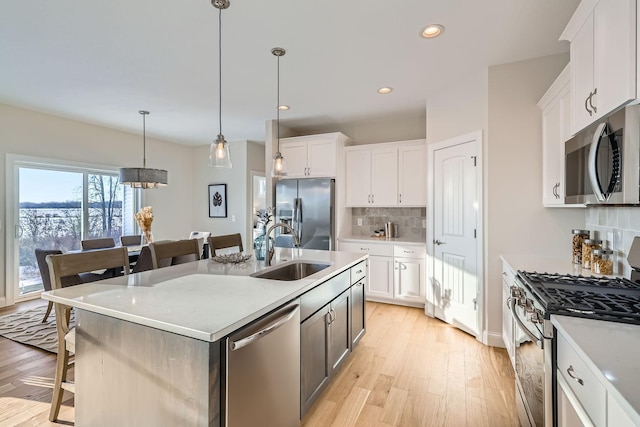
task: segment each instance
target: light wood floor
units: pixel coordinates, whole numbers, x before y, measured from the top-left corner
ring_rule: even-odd
[[[482,345],[472,337],[440,321],[426,317],[423,310],[367,302],[367,332],[349,359],[303,420],[303,427],[336,426],[386,427],[391,426],[450,426],[454,427],[475,426],[518,426],[515,399],[514,373],[505,350]]]
[[[347,362],[301,423],[303,427],[330,426],[453,426],[518,426],[514,400],[514,377],[506,352],[502,349],[483,346],[470,336],[437,320],[426,317],[421,309],[367,302],[367,333]],[[66,394],[58,422],[50,423],[48,419],[56,355],[0,337],[0,426],[45,426],[74,425],[73,394]],[[0,315],[31,308],[45,302],[37,300],[0,310]]]

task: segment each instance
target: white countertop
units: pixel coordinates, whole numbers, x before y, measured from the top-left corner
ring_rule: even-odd
[[[612,396],[636,425],[640,425],[640,325],[603,321],[573,317],[551,315],[551,322],[578,352],[580,356],[596,374],[601,382]]]
[[[274,267],[287,261],[304,260],[330,263],[329,267],[304,279],[293,281],[283,281],[246,277],[265,268],[264,262],[253,259],[241,264],[221,264],[209,259],[65,288],[42,293],[42,298],[96,313],[206,341],[214,342],[298,296],[336,274],[366,259],[367,255],[343,252],[277,248],[273,262]]]
[[[387,243],[412,244],[426,246],[426,240],[404,237],[392,238],[386,237],[382,237],[360,236],[346,235],[348,236],[342,236],[337,239],[338,241],[349,242],[364,242],[368,243],[373,242]]]

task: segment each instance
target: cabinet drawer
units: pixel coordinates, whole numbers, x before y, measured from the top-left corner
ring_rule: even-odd
[[[568,384],[592,422],[597,426],[602,426],[606,425],[606,391],[604,387],[596,378],[594,374],[574,349],[562,335],[558,333],[557,366],[559,372]]]
[[[366,273],[366,261],[361,262],[350,269],[350,275],[351,279],[349,283],[354,284],[357,282],[361,279],[365,277]]]
[[[350,271],[345,271],[321,284],[302,295],[300,299],[301,307],[301,321],[303,321],[350,287]]]
[[[380,256],[393,256],[394,250],[394,246],[393,244],[362,242],[339,242],[339,250],[341,251],[361,253],[367,253],[371,255]]]
[[[426,255],[426,247],[421,245],[408,245],[394,244],[394,257],[417,258],[424,258]]]

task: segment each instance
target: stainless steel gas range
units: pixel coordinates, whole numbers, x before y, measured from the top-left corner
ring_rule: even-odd
[[[555,332],[550,320],[552,314],[583,317],[607,321],[640,324],[640,283],[622,278],[553,274],[519,271],[510,290],[509,306],[520,333],[514,335],[521,337],[516,341],[515,359],[517,402],[520,419],[522,426],[557,426],[556,389],[556,345]]]

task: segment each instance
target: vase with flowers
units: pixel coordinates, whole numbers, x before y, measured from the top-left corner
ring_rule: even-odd
[[[271,222],[275,208],[269,207],[269,208],[257,210],[256,215],[258,218],[256,228],[260,230],[260,234],[255,238],[254,243],[254,250],[255,256],[257,260],[264,260],[266,255],[266,233],[268,225]],[[270,237],[270,243],[273,248],[274,243],[275,243],[274,239]]]
[[[145,241],[147,244],[153,242],[153,235],[151,231],[151,226],[154,218],[152,208],[151,206],[145,206],[140,211],[135,214],[135,218],[144,235]]]

